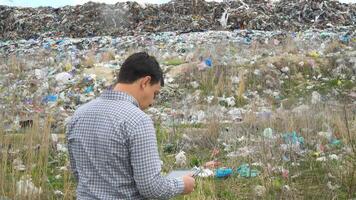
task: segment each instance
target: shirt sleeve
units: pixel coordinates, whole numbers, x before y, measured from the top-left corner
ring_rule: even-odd
[[[129,132],[130,151],[131,163],[133,170],[134,179],[137,187],[141,195],[147,198],[162,199],[168,199],[172,197],[182,193],[184,189],[184,183],[182,179],[168,178],[161,176],[161,164],[158,151],[155,130],[151,119],[146,115],[145,118],[141,121],[133,128]]]
[[[71,170],[76,181],[78,182],[79,178],[78,173],[72,151],[73,151],[72,146],[72,140],[73,140],[71,136],[71,123],[68,123],[67,127],[66,128],[66,141],[68,146],[68,150],[70,165]]]

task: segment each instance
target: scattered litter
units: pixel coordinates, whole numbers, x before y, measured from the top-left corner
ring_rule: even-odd
[[[285,133],[283,136],[283,138],[286,144],[291,144],[301,146],[299,147],[303,148],[304,142],[304,138],[300,136],[294,131],[290,133]]]
[[[64,193],[63,192],[59,190],[55,190],[54,193],[57,197],[63,197],[64,195]]]
[[[321,96],[318,92],[314,91],[313,90],[312,95],[311,103],[314,104],[320,103],[322,99]]]
[[[187,159],[185,155],[185,152],[184,151],[180,151],[175,157],[176,160],[175,163],[176,164],[179,166],[181,166],[181,167],[186,165],[186,159]]]
[[[22,163],[24,162],[19,158],[16,158],[13,162],[14,168],[15,170],[20,171],[24,171],[26,170],[26,166]]]
[[[227,154],[227,157],[231,158],[238,157],[246,157],[251,155],[255,153],[255,149],[257,148],[250,146],[245,146],[240,148],[235,151],[231,152]]]
[[[327,186],[330,190],[336,190],[340,188],[340,186],[336,184],[334,185],[332,185],[331,181],[328,181]]]
[[[230,176],[233,172],[233,169],[229,168],[220,168],[216,170],[215,175],[216,178],[226,178]]]
[[[264,196],[266,192],[266,188],[264,186],[258,185],[256,187],[255,185],[253,192],[254,190],[254,194],[258,197],[260,197]]]
[[[272,128],[265,128],[263,132],[263,136],[266,138],[271,139],[273,138],[273,132]]]
[[[213,171],[209,169],[205,169],[203,168],[198,175],[200,177],[204,177],[202,178],[213,176],[214,174],[214,172]]]
[[[332,160],[339,160],[339,156],[338,156],[335,154],[331,154],[330,156],[329,154],[329,159]]]
[[[323,162],[327,160],[328,159],[324,156],[317,158],[316,161]]]
[[[20,182],[19,180],[16,184],[16,189],[17,195],[23,196],[27,196],[38,195],[42,193],[42,189],[41,188],[37,188],[33,183],[31,178],[28,176],[22,176]]]
[[[242,177],[255,177],[259,175],[261,173],[258,170],[254,169],[250,169],[249,165],[247,164],[244,164],[240,165],[237,169],[237,173]]]

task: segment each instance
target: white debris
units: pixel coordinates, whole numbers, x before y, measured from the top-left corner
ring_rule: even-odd
[[[239,143],[240,142],[245,141],[246,140],[245,136],[242,136],[236,139]],[[252,142],[252,139],[251,140]]]
[[[66,72],[62,72],[58,74],[55,77],[56,81],[60,84],[65,84],[71,81],[72,77],[72,75]]]
[[[282,188],[282,190],[286,192],[291,191],[291,189],[289,185],[284,185]]]
[[[199,87],[199,83],[196,81],[194,81],[190,83],[193,88],[196,89]]]
[[[228,152],[231,151],[232,146],[228,144],[224,143],[221,144],[224,146],[224,151]]]
[[[229,79],[231,79],[232,84],[239,84],[240,80],[238,76],[233,76]]]
[[[312,104],[316,104],[320,102],[321,102],[321,96],[318,92],[314,91],[312,93],[312,97],[311,102]]]
[[[208,169],[202,169],[202,171],[197,175],[200,177],[209,177],[214,175],[214,172],[212,170]]]
[[[58,141],[58,135],[56,134],[51,134],[51,136],[52,142],[57,143]]]
[[[263,132],[263,136],[266,138],[271,139],[273,138],[273,132],[272,128],[265,128]]]
[[[16,158],[13,162],[14,168],[15,170],[20,171],[24,171],[26,170],[26,166],[22,163],[24,162],[19,158]]]
[[[255,74],[253,75],[260,76],[261,75],[261,71],[259,69],[255,69],[253,73]]]
[[[324,156],[317,158],[316,161],[323,162],[327,160],[328,159]]]
[[[65,153],[69,151],[68,150],[65,146],[65,145],[58,143],[57,142],[56,148],[57,146],[57,151]]]
[[[229,15],[227,8],[223,13],[219,21],[220,23],[223,28],[226,28],[227,26],[228,19],[230,14]]]
[[[62,196],[65,194],[63,192],[59,190],[55,190],[54,193],[56,196]]]
[[[336,184],[333,186],[330,180],[327,184],[327,187],[331,190],[335,190],[339,188],[340,188],[340,186]]]
[[[142,2],[138,1],[137,2],[142,9],[145,9],[147,7],[147,3]]]
[[[334,160],[339,160],[339,158],[336,154],[332,154],[328,156],[329,159]]]
[[[16,190],[17,194],[22,196],[23,195],[28,196],[41,194],[42,193],[42,189],[41,188],[37,188],[32,182],[32,179],[28,176],[24,176],[20,178],[22,179],[16,183]]]
[[[200,110],[199,110],[197,114],[197,122],[199,122],[199,123],[204,121],[206,116],[204,111]]]
[[[36,69],[34,70],[35,76],[37,79],[44,79],[45,75],[45,74],[42,70],[38,69]]]
[[[201,90],[197,90],[192,94],[194,101],[199,101],[200,99],[201,94]]]
[[[255,186],[254,190],[254,194],[259,197],[265,196],[264,195],[266,192],[266,188],[264,186],[258,185],[256,186]]]
[[[333,135],[332,132],[328,131],[324,132],[318,132],[318,136],[319,136],[326,139],[330,140],[331,139]]]
[[[240,108],[234,108],[229,111],[228,112],[228,113],[232,119],[233,120],[240,120],[241,122],[242,118],[243,110]]]
[[[260,166],[261,167],[265,165],[261,162],[255,162],[250,164],[252,165],[250,166]]]
[[[186,164],[186,158],[185,153],[184,151],[180,151],[175,157],[176,160],[175,163],[176,164],[180,166],[185,166]]]
[[[157,108],[151,107],[147,109],[147,112],[153,114],[159,114],[159,110]]]
[[[211,104],[214,98],[214,96],[209,96],[205,98],[207,99],[206,100],[208,104]]]
[[[68,171],[68,170],[67,166],[63,166],[58,169],[61,171]]]
[[[231,107],[235,106],[236,102],[235,104],[235,98],[233,97],[227,97],[225,100],[228,106]]]
[[[305,88],[309,90],[314,88],[316,86],[312,85],[307,85],[309,86],[305,86],[307,87]]]
[[[290,71],[289,67],[284,67],[280,70],[284,73],[288,73]]]
[[[172,77],[167,77],[165,81],[165,82],[169,83],[173,83],[174,82],[174,78]]]

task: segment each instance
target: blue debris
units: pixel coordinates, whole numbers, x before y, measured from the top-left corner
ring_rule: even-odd
[[[294,131],[290,133],[285,133],[283,136],[283,138],[286,144],[300,144],[302,147],[304,144],[304,138],[300,136],[298,136],[298,134]]]
[[[54,102],[56,102],[58,100],[58,96],[56,95],[51,94],[46,96],[45,96],[42,101],[45,103]]]
[[[85,89],[84,93],[87,94],[93,92],[94,90],[93,86],[89,86]]]
[[[207,58],[205,61],[205,64],[210,67],[212,67],[212,59],[211,58]]]
[[[216,178],[225,178],[230,176],[233,172],[234,171],[230,168],[220,168],[216,170],[216,175],[215,173]]]
[[[348,33],[344,34],[346,35],[341,35],[339,38],[342,43],[349,43],[349,42],[351,39],[351,35]]]
[[[332,140],[331,138],[330,144],[334,145],[338,145],[341,144],[341,141],[337,139],[333,138]]]
[[[252,40],[252,38],[250,37],[245,37],[244,40],[244,44],[249,44],[247,45],[251,44]]]

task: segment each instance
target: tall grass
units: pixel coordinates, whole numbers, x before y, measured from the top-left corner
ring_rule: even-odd
[[[356,133],[355,109],[354,105],[349,105],[346,111],[339,105],[320,104],[300,113],[294,113],[290,111],[279,113],[274,112],[270,119],[262,119],[252,112],[245,115],[244,123],[228,124],[216,124],[215,127],[220,127],[220,132],[224,127],[229,126],[226,142],[230,140],[233,152],[246,146],[252,152],[246,156],[240,155],[236,157],[226,157],[226,153],[222,152],[223,155],[219,156],[219,160],[223,162],[223,166],[233,168],[235,172],[230,178],[221,180],[214,178],[197,178],[198,185],[196,191],[190,196],[176,198],[179,199],[304,199],[340,199],[355,198],[356,189],[355,184],[355,168],[356,154],[353,149],[355,145]],[[287,151],[281,150],[280,145],[285,143],[283,139],[284,134],[295,130],[298,135],[303,137],[305,142],[304,147],[307,151],[302,155],[290,146]],[[188,159],[201,159],[200,164],[209,161],[211,148],[209,141],[202,139],[193,141],[192,146],[197,146],[189,154],[197,155]],[[243,163],[247,163],[262,172],[259,177],[252,178],[243,178],[236,174],[236,168]],[[326,139],[317,134],[321,131],[325,131],[325,124],[331,125],[333,134],[342,141],[342,145],[333,145]],[[268,127],[273,128],[274,139],[263,137],[263,130]],[[257,195],[254,190],[259,184],[267,190],[261,197]],[[317,152],[316,145],[321,144],[326,147],[325,152]],[[321,156],[326,156],[327,161],[316,161]],[[193,133],[191,129],[185,133],[189,133],[192,138],[198,130]],[[205,131],[203,137],[210,137],[209,131]],[[329,158],[335,154],[339,159],[333,160]],[[283,159],[283,155],[288,155],[289,161]],[[282,175],[283,170],[288,172],[287,176]],[[222,150],[224,146],[219,146]]]
[[[1,127],[0,134],[0,147],[1,151],[0,158],[0,196],[6,197],[12,199],[72,199],[74,198],[75,183],[74,183],[69,170],[67,169],[68,161],[66,153],[58,151],[55,143],[51,139],[51,117],[49,116],[41,120],[38,116],[34,118],[32,127],[27,127],[21,134],[13,133],[4,133]],[[23,163],[24,169],[18,168],[21,161]],[[59,195],[57,191],[61,191],[64,195]],[[43,124],[40,123],[42,120]]]

